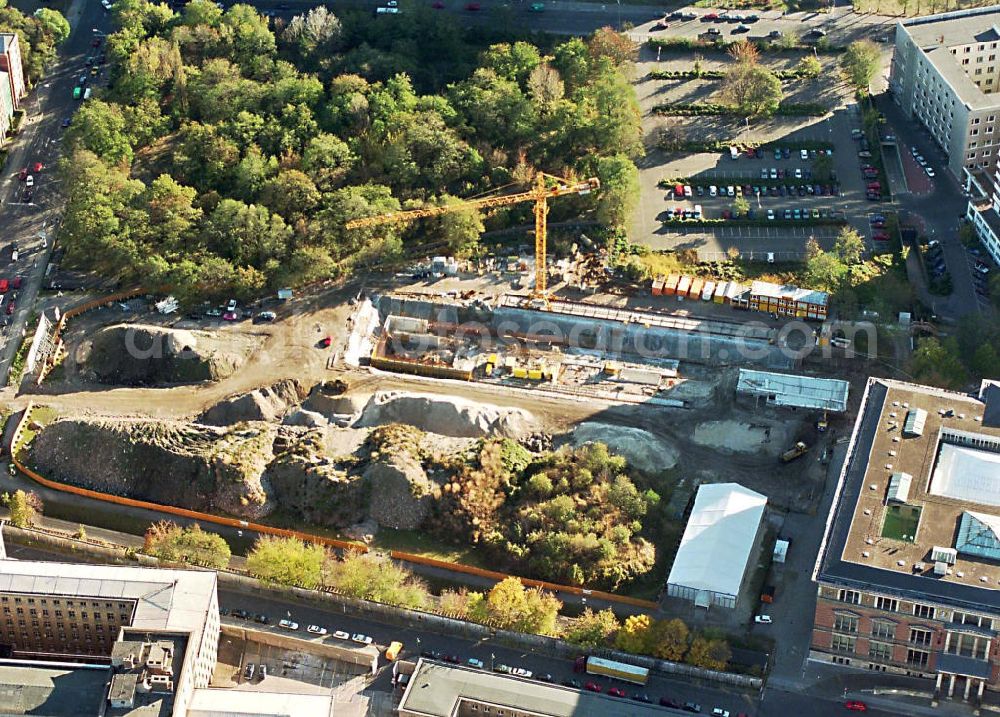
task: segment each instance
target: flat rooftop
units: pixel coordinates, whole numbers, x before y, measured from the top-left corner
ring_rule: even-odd
[[[1000,518],[1000,467],[997,451],[1000,447],[1000,428],[982,426],[984,403],[966,395],[880,379],[870,379],[852,440],[851,456],[842,473],[835,504],[817,563],[816,578],[849,586],[869,587],[910,598],[974,608],[1000,610],[1000,563],[960,552],[945,575],[935,574],[934,548],[954,549],[958,543],[963,517],[966,513]],[[912,477],[903,502],[888,501],[890,477],[904,473]],[[926,410],[926,421],[920,437],[902,434],[908,411]],[[988,529],[990,521],[977,520],[975,527]]]
[[[1000,42],[1000,6],[989,6],[915,18],[901,22],[900,26],[925,53],[945,79],[949,82],[963,102],[976,110],[1000,104],[1000,97],[996,93],[988,94],[983,92],[966,73],[950,49],[954,47],[982,43]]]
[[[582,715],[600,715],[604,717],[663,717],[664,710],[660,707],[530,680],[507,676],[480,670],[419,659],[398,709],[430,717],[450,717],[456,713],[456,703],[464,698],[548,717],[578,717]],[[643,691],[641,686],[629,690]]]
[[[105,667],[74,665],[63,663],[29,663],[22,661],[0,661],[0,715],[43,715],[47,717],[100,717],[105,701],[106,685],[111,679],[111,668]]]
[[[740,368],[736,392],[765,397],[776,406],[804,408],[842,412],[847,408],[850,384],[846,381],[840,380],[762,371]]]

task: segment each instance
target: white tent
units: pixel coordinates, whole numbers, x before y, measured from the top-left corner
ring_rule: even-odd
[[[712,604],[734,607],[746,572],[747,564],[755,547],[767,500],[765,496],[734,483],[700,485],[667,582],[668,595],[685,598],[704,606]]]

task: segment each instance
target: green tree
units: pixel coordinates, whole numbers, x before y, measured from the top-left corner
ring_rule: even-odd
[[[970,363],[970,368],[975,374],[984,378],[991,378],[995,379],[1000,377],[1000,355],[991,343],[983,343],[975,350]]]
[[[878,46],[870,40],[865,39],[852,42],[841,57],[841,67],[848,81],[858,91],[867,94],[872,80],[881,65],[881,56]]]
[[[778,108],[783,96],[780,80],[768,69],[759,65],[740,64],[729,70],[724,78],[720,92],[724,101],[736,107],[740,113],[749,118],[758,118],[772,115]]]
[[[658,658],[674,661],[679,661],[683,658],[688,646],[689,632],[688,628],[684,622],[678,618],[657,621],[654,626],[651,640],[652,646],[652,653]]]
[[[556,617],[563,604],[552,595],[538,588],[526,589],[516,577],[508,577],[494,586],[486,596],[485,604],[486,614],[491,621],[503,628],[537,634],[554,634],[556,629]]]
[[[343,594],[386,604],[415,608],[425,607],[429,599],[429,594],[425,584],[413,576],[411,572],[389,559],[347,550],[342,559],[329,558],[325,567],[324,584]]]
[[[731,651],[728,644],[724,640],[718,639],[710,639],[700,635],[693,639],[685,659],[686,662],[695,666],[718,671],[724,671],[731,656]]]
[[[343,30],[340,20],[324,6],[318,6],[303,14],[295,16],[287,26],[282,35],[282,40],[296,48],[302,57],[315,60],[315,52],[332,52],[336,50],[341,39]]]
[[[910,359],[909,372],[917,381],[949,389],[961,389],[969,378],[958,356],[957,345],[951,340],[943,342],[933,337],[927,337],[920,340]]]
[[[819,251],[818,253],[808,258],[806,262],[805,275],[807,284],[811,288],[829,292],[835,292],[840,288],[846,274],[847,269],[837,256],[832,252]]]
[[[50,8],[42,7],[34,12],[34,17],[52,39],[55,44],[60,44],[66,40],[69,36],[71,31],[70,25],[62,13],[57,10]]]
[[[615,645],[617,649],[635,654],[651,654],[654,645],[653,620],[646,614],[628,616],[616,636]]]
[[[620,624],[615,614],[610,608],[595,612],[589,607],[584,609],[583,613],[573,621],[562,636],[566,641],[584,648],[594,648],[606,646],[611,638],[620,629]]]
[[[110,164],[131,163],[133,158],[133,146],[130,125],[119,105],[95,99],[81,105],[75,114],[73,122],[66,133],[66,141],[71,147],[89,150]]]
[[[750,208],[749,201],[744,196],[740,195],[735,198],[732,204],[734,213],[738,216],[745,216],[748,212]]]
[[[819,60],[814,56],[810,55],[806,55],[796,64],[796,70],[806,77],[817,77],[822,71],[822,66]]]
[[[325,549],[317,544],[304,542],[296,538],[262,536],[257,539],[246,561],[248,571],[266,584],[298,586],[309,589],[317,588],[322,584],[323,570],[327,557]]]
[[[844,226],[839,232],[834,245],[834,253],[841,262],[847,266],[860,263],[865,249],[864,241],[858,232],[850,226]]]
[[[631,215],[638,203],[640,194],[638,167],[625,155],[617,154],[599,158],[596,164],[596,173],[601,182],[601,189],[597,199],[597,217],[600,222],[612,227],[622,227],[627,225]]]
[[[11,524],[19,528],[28,528],[33,526],[38,516],[42,514],[43,506],[41,499],[36,492],[18,489],[12,493],[3,493],[2,501],[9,511]]]
[[[162,521],[151,526],[145,534],[144,547],[145,552],[167,562],[183,562],[218,569],[228,568],[231,555],[231,550],[227,542],[220,535],[203,531],[197,523],[183,529],[170,521]]]

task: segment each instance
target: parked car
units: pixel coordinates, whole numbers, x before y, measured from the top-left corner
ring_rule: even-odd
[[[299,626],[296,622],[287,619],[283,619],[279,621],[278,625],[280,628],[292,631],[298,630]]]
[[[510,674],[513,670],[505,664],[501,663],[494,666],[494,672],[502,674]]]
[[[712,717],[730,717],[730,713],[729,711],[719,707],[714,707],[712,713]]]
[[[273,322],[276,318],[275,312],[271,311],[264,311],[257,314],[256,319],[259,322]]]
[[[602,692],[602,686],[594,682],[588,682],[584,685],[584,689],[589,691],[598,693]]]
[[[643,693],[636,693],[631,696],[631,699],[638,702],[647,703],[647,704],[652,702],[651,698],[647,694]]]
[[[512,669],[511,674],[515,676],[527,678],[531,678],[534,674],[529,670],[519,667]]]
[[[867,706],[864,702],[855,700],[846,701],[844,705],[847,710],[851,711],[866,712],[867,710]]]
[[[549,673],[543,673],[535,676],[535,679],[547,683],[553,683],[555,678]]]
[[[336,630],[332,635],[334,638],[342,640],[349,640],[350,636],[348,632],[340,630]]]
[[[253,616],[248,612],[241,609],[233,609],[231,612],[231,616],[241,619],[248,620]]]
[[[263,614],[256,614],[253,619],[256,623],[265,625],[270,624],[270,618]]]
[[[668,697],[661,697],[659,700],[659,704],[662,706],[668,707],[676,709],[680,709],[682,704]]]
[[[255,663],[248,663],[245,667],[243,676],[244,680],[248,682],[252,680],[255,674]]]
[[[476,658],[469,658],[466,663],[468,667],[472,667],[478,669],[484,669],[484,665],[483,661]]]
[[[258,671],[258,681],[261,682],[265,680],[267,676],[267,668],[266,664],[261,664]]]
[[[685,711],[695,713],[701,713],[701,707],[699,704],[689,701],[685,702],[682,708]]]
[[[325,636],[328,632],[326,628],[316,625],[310,625],[306,627],[308,633],[320,636]]]
[[[755,623],[760,624],[772,624],[772,620],[771,616],[762,614],[755,616]]]
[[[626,697],[626,693],[624,689],[617,687],[610,687],[607,691],[606,695],[622,698]]]
[[[361,633],[351,634],[351,641],[359,644],[368,645],[372,644],[373,640],[370,636],[365,635]]]

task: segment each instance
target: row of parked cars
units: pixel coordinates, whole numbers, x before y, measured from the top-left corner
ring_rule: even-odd
[[[786,220],[802,220],[830,218],[834,218],[834,214],[831,210],[816,208],[811,209],[789,208],[782,210],[769,209],[765,210],[749,208],[744,214],[733,210],[725,209],[720,213],[720,218],[726,220],[733,220],[746,219],[751,220],[760,219],[775,220],[780,218]],[[694,209],[675,207],[667,211],[666,220],[671,221],[699,220],[703,218],[702,205],[695,205]]]
[[[779,161],[786,159],[791,159],[794,149],[787,147],[761,148],[748,148],[744,150],[743,155],[748,158],[762,159],[773,156],[774,160]],[[817,159],[822,156],[833,156],[833,149],[798,149],[798,159],[804,162]],[[734,160],[739,158],[740,154],[735,148],[730,148],[729,157]]]
[[[931,167],[926,159],[920,153],[916,146],[911,146],[910,150],[913,157],[922,168],[927,176],[933,179],[936,175],[935,170]]]
[[[667,191],[666,199],[686,199],[696,197],[723,198],[769,196],[773,197],[816,196],[838,196],[840,192],[840,187],[837,181],[829,183],[817,183],[768,185],[729,185],[725,186],[707,185],[676,185]],[[799,178],[803,176],[797,172],[794,177]],[[777,175],[771,178],[777,179]]]
[[[973,264],[973,269],[972,273],[974,289],[977,294],[985,298],[989,296],[989,284],[990,266],[983,260],[981,251],[976,248],[969,248],[968,251]]]
[[[308,625],[305,630],[309,634],[322,637],[329,634],[335,638],[363,645],[369,645],[373,643],[373,638],[361,633],[351,634],[345,631],[335,631],[331,633],[324,627],[317,625]],[[270,618],[263,614],[258,614],[240,609],[234,609],[230,611],[220,608],[220,614],[224,616],[229,615],[235,618],[254,622],[264,625],[272,624]],[[277,622],[277,627],[290,631],[298,631],[300,627],[298,623],[289,619],[282,619]]]

